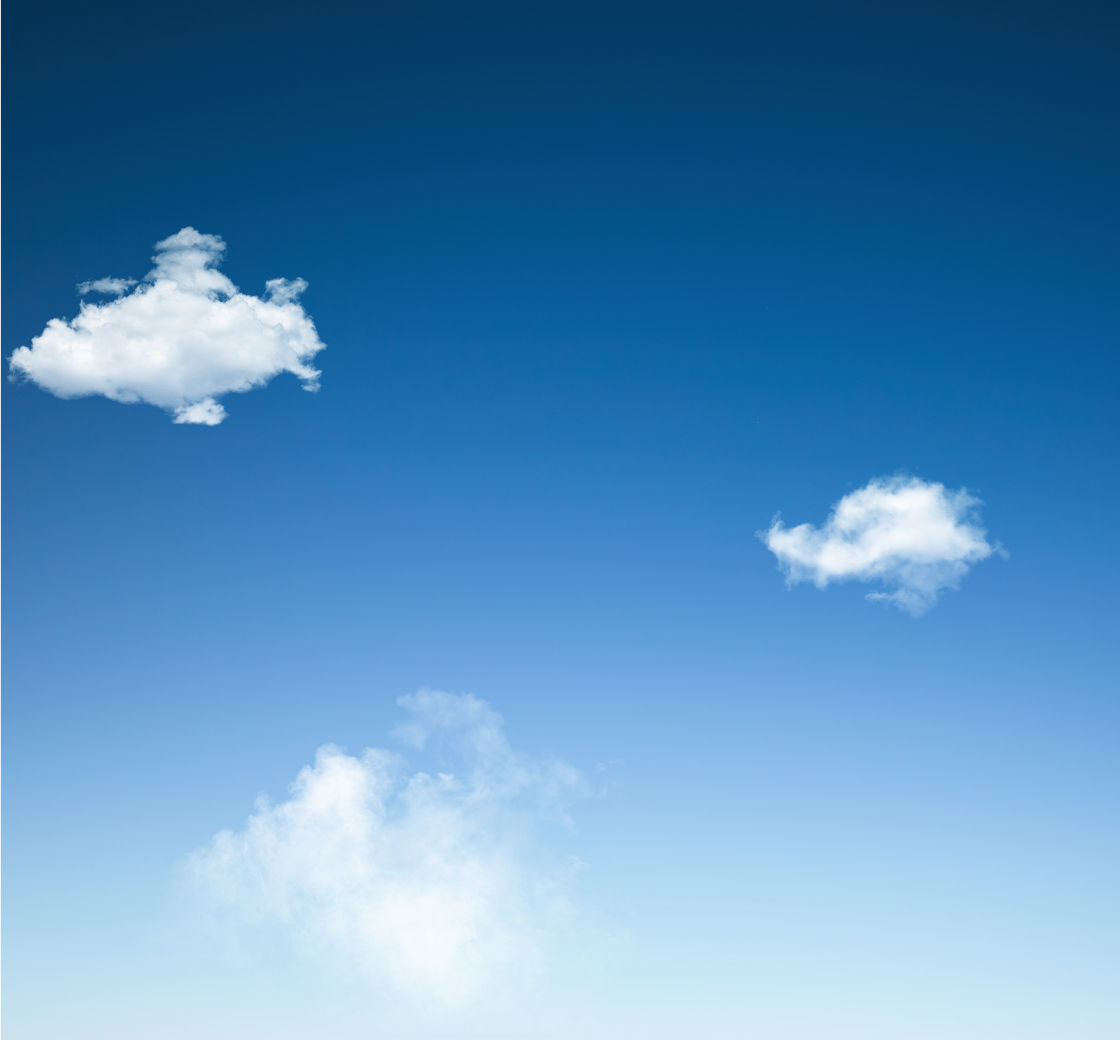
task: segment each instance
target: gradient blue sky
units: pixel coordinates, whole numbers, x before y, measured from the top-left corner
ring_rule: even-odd
[[[304,302],[326,344],[317,396],[289,377],[227,401],[231,418],[216,428],[174,426],[160,410],[4,384],[4,1025],[11,1039],[325,1035],[478,1036],[828,1040],[1115,1038],[1120,1014],[1117,583],[1118,18],[1109,4],[856,5],[332,5],[45,6],[22,2],[5,9],[4,357],[77,307],[74,283],[107,275],[143,276],[154,243],[188,224],[228,241],[227,273],[249,293],[277,275],[308,280]],[[258,793],[278,799],[321,744],[391,747],[399,696],[423,686],[476,693],[502,713],[515,748],[562,757],[597,779],[565,827],[543,827],[540,847],[586,864],[572,885],[578,923],[552,950],[531,1001],[493,1000],[455,1020],[385,1001],[279,944],[266,956],[196,932],[175,878],[184,858],[222,828],[242,826]],[[757,534],[779,509],[789,523],[821,522],[841,495],[895,472],[971,489],[1009,559],[989,558],[918,620],[865,601],[858,585],[789,590]]]

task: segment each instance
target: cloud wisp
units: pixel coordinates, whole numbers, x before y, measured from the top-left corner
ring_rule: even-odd
[[[79,283],[78,293],[114,297],[100,302],[82,301],[79,313],[74,319],[55,318],[27,345],[14,351],[9,362],[12,379],[26,378],[63,399],[98,394],[123,403],[147,402],[173,413],[175,423],[217,425],[227,416],[218,396],[255,389],[284,371],[294,374],[308,391],[318,389],[319,372],[308,363],[324,348],[311,319],[297,300],[307,284],[302,280],[271,279],[263,298],[243,293],[217,268],[226,247],[223,239],[186,227],[155,245],[154,267],[140,284],[129,278],[105,277]]]
[[[353,756],[333,746],[320,747],[313,764],[299,772],[288,799],[275,805],[261,799],[243,830],[221,832],[189,858],[186,875],[227,921],[280,925],[299,946],[346,962],[386,989],[424,1000],[459,1006],[485,993],[498,977],[517,973],[540,959],[542,938],[559,903],[558,887],[564,869],[544,866],[547,857],[533,840],[539,823],[563,819],[565,801],[584,789],[581,774],[561,761],[539,761],[513,750],[505,736],[502,718],[485,702],[472,696],[422,690],[397,701],[409,716],[396,735],[415,750],[433,745],[456,766],[456,772],[411,772],[401,754],[373,748]]]
[[[852,580],[880,584],[885,590],[869,593],[867,598],[890,603],[916,616],[930,610],[944,590],[955,589],[974,564],[1002,549],[990,543],[978,519],[979,501],[963,489],[949,492],[944,485],[915,478],[895,477],[872,480],[864,487],[841,498],[822,527],[806,523],[787,529],[778,516],[760,537],[777,558],[789,585],[809,581],[822,589],[833,582]]]

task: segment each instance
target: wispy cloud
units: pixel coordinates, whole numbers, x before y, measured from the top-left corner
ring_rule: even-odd
[[[876,479],[837,502],[826,522],[819,528],[807,523],[787,529],[778,518],[759,536],[777,557],[790,585],[809,580],[820,589],[835,581],[854,580],[879,584],[886,590],[870,593],[867,598],[889,602],[917,616],[931,608],[944,590],[956,588],[971,566],[1001,549],[990,543],[978,520],[979,501],[964,489],[949,491],[943,485],[914,478],[896,477]]]
[[[371,748],[356,756],[329,745],[297,776],[288,799],[275,805],[261,800],[242,831],[222,831],[189,858],[187,875],[229,920],[283,924],[296,942],[343,958],[390,988],[424,999],[459,1005],[483,993],[498,974],[516,973],[537,961],[557,895],[562,865],[544,867],[542,850],[534,845],[535,823],[561,818],[566,800],[583,789],[582,775],[562,762],[536,760],[511,748],[500,716],[481,699],[423,689],[397,701],[408,715],[397,734],[414,749],[436,743],[453,771],[411,772],[400,754]]]
[[[296,375],[308,390],[317,389],[320,373],[308,363],[323,347],[311,318],[297,301],[306,284],[301,278],[268,280],[264,298],[242,293],[217,267],[226,248],[222,238],[187,227],[157,243],[153,269],[139,285],[132,279],[107,277],[79,283],[82,296],[94,293],[117,297],[100,303],[82,302],[79,314],[71,320],[53,318],[29,346],[19,347],[10,358],[11,376],[27,378],[55,395],[66,398],[100,395],[125,403],[144,402],[172,411],[176,423],[216,425],[227,415],[217,397],[258,387],[284,371]]]
[[[133,286],[137,284],[135,279],[111,277],[104,277],[96,279],[80,282],[77,287],[79,294],[84,295],[95,293],[109,295],[120,295]]]

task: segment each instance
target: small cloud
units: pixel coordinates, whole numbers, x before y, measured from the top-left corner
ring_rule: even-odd
[[[79,283],[77,287],[79,294],[84,295],[95,293],[110,295],[120,295],[137,283],[135,279],[107,277]]]
[[[212,398],[206,398],[201,401],[176,409],[174,420],[175,424],[219,425],[226,416],[225,408]]]
[[[835,581],[853,580],[881,584],[886,590],[870,593],[867,598],[890,603],[916,616],[930,609],[944,590],[955,589],[972,565],[1003,549],[988,542],[984,528],[978,522],[979,501],[964,489],[949,491],[943,485],[914,478],[895,477],[875,480],[839,500],[822,528],[806,523],[787,529],[778,518],[759,536],[777,557],[790,585],[809,580],[820,589]]]
[[[399,733],[412,748],[432,740],[448,753],[437,772],[411,771],[400,754],[372,748],[353,756],[333,746],[320,747],[313,764],[299,772],[287,800],[274,804],[261,800],[242,830],[221,832],[189,859],[186,874],[228,922],[279,924],[297,944],[341,958],[388,988],[424,1000],[459,1006],[478,997],[497,981],[540,961],[542,940],[556,907],[566,906],[559,890],[574,871],[561,856],[550,869],[539,866],[542,856],[531,840],[533,820],[552,818],[551,808],[582,790],[581,775],[569,766],[532,759],[509,746],[500,716],[485,702],[472,696],[422,690],[398,701],[410,717]]]
[[[311,318],[297,301],[307,284],[301,279],[270,279],[263,298],[243,293],[217,268],[226,247],[222,238],[187,227],[156,244],[154,266],[142,282],[124,278],[107,277],[80,283],[77,290],[84,296],[93,293],[116,297],[100,303],[82,302],[79,314],[72,319],[53,318],[30,345],[18,348],[10,358],[11,377],[28,379],[63,399],[98,394],[123,403],[146,402],[171,412],[176,423],[218,425],[227,415],[216,397],[261,387],[276,375],[289,371],[302,381],[306,390],[317,390],[320,373],[308,363],[323,347]]]

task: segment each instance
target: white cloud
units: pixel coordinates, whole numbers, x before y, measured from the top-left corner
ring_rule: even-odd
[[[226,247],[222,239],[187,227],[156,244],[155,266],[140,284],[125,278],[101,278],[79,284],[79,293],[115,294],[116,298],[99,303],[82,302],[78,316],[70,320],[53,318],[29,346],[16,349],[10,360],[12,378],[26,377],[57,396],[68,398],[99,394],[120,402],[146,402],[173,412],[175,422],[215,425],[225,418],[225,410],[214,400],[222,394],[252,390],[284,371],[297,375],[307,390],[317,390],[320,373],[308,363],[323,347],[311,318],[297,301],[306,284],[303,280],[269,279],[264,298],[242,293],[217,267]]]
[[[411,716],[397,733],[416,750],[432,744],[460,765],[459,771],[411,772],[400,755],[372,748],[355,757],[331,745],[319,749],[314,764],[300,771],[287,800],[275,805],[262,799],[243,830],[221,832],[189,858],[188,875],[227,920],[281,924],[299,944],[349,962],[394,991],[459,1005],[481,995],[498,976],[514,975],[539,959],[542,939],[558,899],[556,884],[533,841],[534,824],[555,816],[565,797],[582,791],[581,774],[563,763],[533,760],[509,747],[500,715],[474,696],[423,690],[397,701]]]
[[[96,293],[110,295],[120,295],[136,284],[136,279],[111,277],[104,277],[95,280],[80,282],[77,287],[78,291],[81,295]]]
[[[803,524],[787,529],[776,517],[769,530],[759,535],[777,557],[789,584],[810,580],[820,589],[835,581],[855,580],[880,584],[887,590],[870,594],[867,598],[889,602],[917,616],[933,606],[942,591],[956,588],[971,566],[1001,549],[990,543],[977,519],[980,502],[964,489],[949,492],[943,485],[914,478],[895,477],[874,480],[837,502],[823,527]]]
[[[212,398],[206,398],[201,401],[177,409],[173,421],[177,424],[217,425],[223,421],[226,416],[225,408]]]

